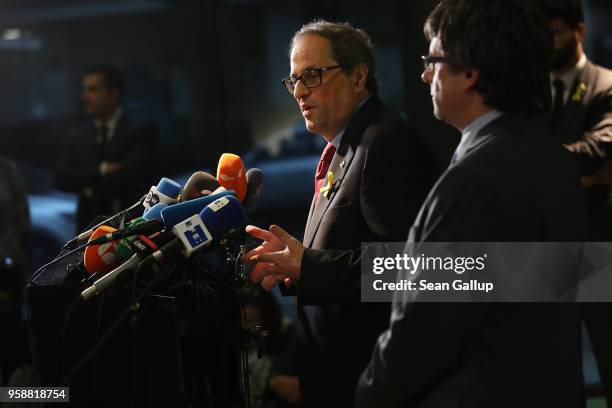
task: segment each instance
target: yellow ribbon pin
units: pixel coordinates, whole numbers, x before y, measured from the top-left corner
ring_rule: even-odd
[[[578,85],[578,86],[575,92],[572,97],[572,100],[576,102],[581,102],[586,91],[586,84],[582,82]]]
[[[322,187],[320,189],[320,193],[323,193],[323,195],[326,199],[328,197],[332,189],[333,184],[334,180],[334,176],[332,171],[327,172],[327,180],[326,184]]]

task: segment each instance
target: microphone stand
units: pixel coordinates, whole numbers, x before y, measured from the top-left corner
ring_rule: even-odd
[[[141,299],[157,286],[163,279],[167,277],[174,268],[174,266],[170,266],[162,269],[159,273],[142,291],[127,308],[123,311],[112,325],[90,350],[74,367],[69,374],[64,377],[60,384],[60,387],[66,386],[83,367],[99,350],[104,344],[115,332],[128,316],[131,312],[136,313],[139,308]]]

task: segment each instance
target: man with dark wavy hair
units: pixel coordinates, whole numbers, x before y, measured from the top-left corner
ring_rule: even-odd
[[[545,19],[524,0],[441,0],[428,18],[424,28],[429,44],[429,54],[423,57],[424,65],[422,80],[429,85],[435,116],[461,131],[461,139],[450,165],[429,194],[411,230],[408,242],[536,242],[583,241],[586,235],[583,197],[571,158],[548,130],[547,114],[551,103],[549,70],[552,53],[552,40]],[[420,303],[413,299],[395,299],[389,328],[379,338],[370,362],[360,379],[356,396],[357,407],[580,407],[582,384],[580,350],[579,312],[576,304],[478,303]]]

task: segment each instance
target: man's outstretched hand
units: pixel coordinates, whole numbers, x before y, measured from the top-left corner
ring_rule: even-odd
[[[300,279],[300,267],[303,254],[305,249],[301,242],[290,235],[280,227],[275,225],[270,226],[270,230],[267,231],[257,227],[250,225],[246,227],[246,232],[250,235],[264,241],[259,246],[244,255],[244,262],[251,262],[255,264],[250,276],[251,280],[255,282],[260,282],[265,289],[269,290],[279,283],[283,281],[288,285]]]

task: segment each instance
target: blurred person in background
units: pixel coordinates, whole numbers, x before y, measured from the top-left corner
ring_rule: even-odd
[[[82,98],[84,111],[91,119],[74,131],[58,164],[55,178],[56,186],[60,189],[78,194],[77,227],[79,231],[85,228],[99,215],[111,215],[131,205],[142,196],[155,181],[158,164],[157,158],[158,132],[156,125],[149,123],[139,123],[129,117],[120,107],[124,91],[123,78],[117,69],[108,65],[98,65],[91,68],[85,73],[82,83]]]
[[[0,338],[0,378],[7,379],[13,370],[22,364],[26,352],[25,347],[26,342],[21,329],[21,308],[24,280],[24,266],[26,262],[24,251],[24,242],[30,223],[27,196],[23,181],[14,163],[6,158],[0,156],[0,327],[2,328]]]
[[[242,290],[242,302],[245,312],[245,321],[248,326],[259,326],[268,332],[267,337],[258,344],[254,341],[249,344],[249,378],[252,408],[276,408],[300,406],[301,399],[295,359],[296,348],[295,325],[289,320],[282,317],[279,305],[273,294],[254,284],[249,284]],[[258,350],[261,354],[261,358],[258,357]]]
[[[589,241],[612,241],[612,207],[609,202],[610,186],[612,182],[612,71],[594,64],[587,58],[583,47],[586,31],[580,0],[543,0],[542,5],[554,38],[553,66],[551,73],[551,86],[553,94],[553,108],[551,118],[551,128],[554,134],[572,154],[576,161],[587,205]],[[608,303],[590,303],[583,303],[582,316],[592,344],[608,405],[612,405],[612,305]]]
[[[553,64],[551,74],[551,85],[553,96],[553,105],[551,119],[551,129],[553,133],[573,155],[576,160],[589,211],[589,236],[591,241],[612,241],[612,209],[608,203],[608,196],[612,179],[612,71],[594,64],[588,60],[583,47],[586,32],[580,0],[543,0],[543,8],[554,37],[554,45]]]

